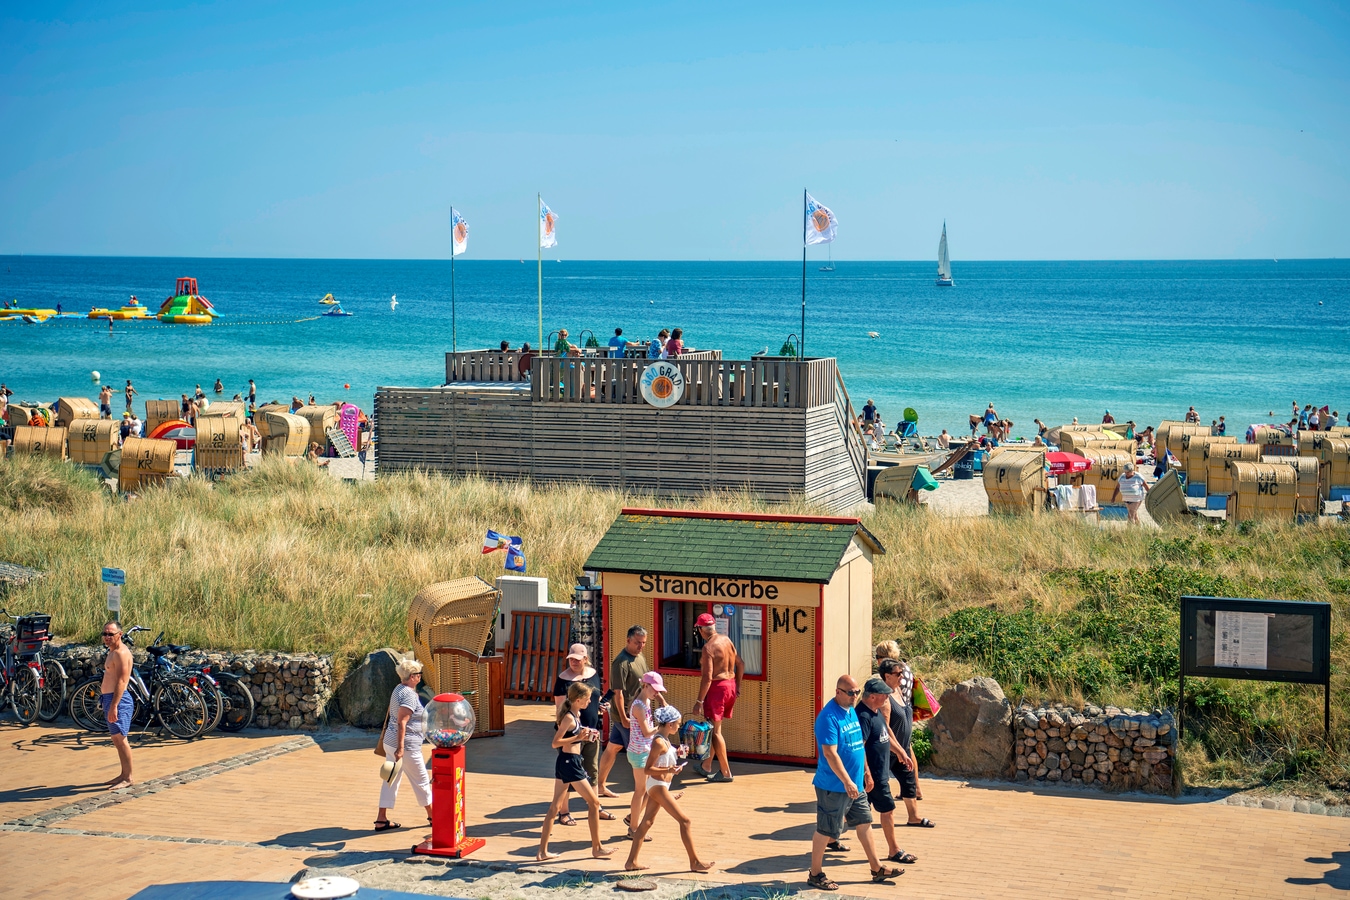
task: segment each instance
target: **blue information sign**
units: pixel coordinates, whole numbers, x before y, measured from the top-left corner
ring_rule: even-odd
[[[102,580],[104,583],[121,585],[125,584],[125,571],[119,568],[102,567]]]

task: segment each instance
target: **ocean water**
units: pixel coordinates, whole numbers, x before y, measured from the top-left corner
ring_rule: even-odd
[[[923,432],[959,431],[991,401],[1026,434],[1035,416],[1049,423],[1098,421],[1108,408],[1119,422],[1181,418],[1192,403],[1206,422],[1223,414],[1232,428],[1287,418],[1291,402],[1328,404],[1350,418],[1350,261],[966,262],[953,261],[955,287],[937,288],[933,262],[839,262],[830,274],[808,265],[806,351],[836,357],[856,408],[872,397],[890,423],[908,406],[918,411]],[[0,257],[0,296],[28,306],[86,313],[93,306],[121,306],[131,293],[155,310],[180,276],[191,275],[224,316],[210,327],[128,324],[54,319],[43,325],[0,323],[0,378],[20,400],[97,393],[89,374],[94,369],[117,391],[131,377],[143,399],[176,396],[222,379],[227,398],[255,379],[262,400],[314,395],[322,403],[341,397],[368,409],[378,385],[439,385],[451,339],[450,262],[46,257]],[[575,343],[588,328],[603,345],[619,326],[627,337],[648,339],[662,327],[683,327],[687,346],[722,349],[728,359],[777,348],[801,326],[800,262],[661,262],[547,261],[544,265],[544,332],[567,327]],[[536,262],[456,260],[455,331],[460,350],[537,340]],[[331,291],[354,316],[295,322],[323,311],[317,300]]]

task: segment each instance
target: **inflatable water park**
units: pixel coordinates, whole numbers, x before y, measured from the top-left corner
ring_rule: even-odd
[[[149,308],[132,295],[127,303],[118,308],[94,307],[85,315],[63,312],[59,303],[55,309],[20,307],[17,300],[6,301],[0,308],[0,321],[18,321],[30,324],[40,324],[54,318],[67,318],[103,321],[155,321],[172,324],[203,325],[209,324],[220,315],[208,299],[199,294],[196,277],[178,277],[175,292],[162,303],[157,313],[152,314]]]

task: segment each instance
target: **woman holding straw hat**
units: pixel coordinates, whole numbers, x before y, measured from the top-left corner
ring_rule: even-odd
[[[391,696],[383,739],[385,760],[394,764],[392,778],[381,786],[379,812],[374,824],[376,832],[400,828],[399,823],[390,822],[387,811],[395,805],[400,781],[400,771],[407,776],[419,805],[424,807],[430,824],[432,809],[430,782],[422,752],[425,728],[424,707],[417,694],[416,688],[421,678],[423,663],[411,658],[403,658],[395,666],[400,682]]]
[[[553,686],[555,713],[561,711],[572,683],[586,683],[592,690],[588,706],[581,711],[581,725],[585,728],[599,729],[601,724],[600,709],[601,683],[598,672],[590,663],[588,649],[583,643],[575,643],[570,646],[565,667],[558,673]],[[598,784],[598,766],[599,742],[584,742],[581,746],[581,759],[588,778],[592,784]],[[558,816],[556,824],[570,826],[577,824],[568,810],[571,792]],[[601,807],[599,815],[600,819],[613,820],[615,816]]]
[[[670,789],[671,779],[685,765],[680,759],[683,747],[677,745],[677,736],[682,716],[674,706],[662,706],[653,713],[656,725],[656,730],[644,769],[634,775],[645,779],[645,787],[648,800],[643,818],[632,837],[632,845],[624,867],[628,872],[647,868],[638,864],[638,856],[657,815],[664,808],[679,825],[681,838],[689,860],[690,872],[708,873],[716,862],[703,863],[699,858],[693,843],[691,818],[680,807]]]

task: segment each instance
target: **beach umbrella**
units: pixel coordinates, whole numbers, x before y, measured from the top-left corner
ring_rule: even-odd
[[[187,422],[182,420],[172,420],[161,423],[147,437],[155,439],[175,440],[178,450],[185,450],[192,449],[195,444],[196,432],[195,428]]]
[[[1111,430],[1103,429],[1101,433],[1105,436],[1113,440],[1123,440],[1124,436]]]
[[[1072,453],[1060,451],[1046,453],[1046,460],[1050,467],[1051,475],[1075,474],[1091,469],[1092,461],[1082,456]]]

